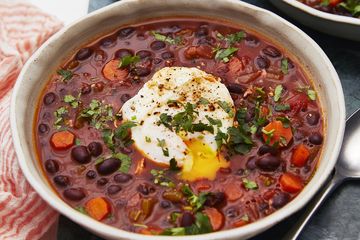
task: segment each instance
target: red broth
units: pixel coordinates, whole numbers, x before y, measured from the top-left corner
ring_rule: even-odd
[[[323,139],[323,121],[321,108],[311,84],[300,64],[288,53],[259,34],[251,33],[237,26],[221,21],[182,18],[147,21],[120,28],[115,31],[88,44],[66,60],[52,76],[45,89],[38,104],[38,113],[35,117],[34,133],[40,162],[49,181],[62,199],[74,208],[102,222],[124,230],[146,234],[161,234],[174,235],[197,234],[240,227],[267,216],[288,203],[303,189],[314,173],[321,150]],[[238,135],[225,137],[221,151],[230,163],[229,168],[221,168],[213,181],[202,179],[188,183],[180,178],[178,172],[157,164],[145,158],[130,142],[131,130],[125,130],[125,138],[112,137],[111,133],[122,124],[122,117],[117,114],[124,103],[138,92],[157,70],[170,66],[196,67],[221,78],[231,94],[237,111],[235,118],[239,126],[233,126]],[[241,134],[250,141],[236,140]],[[120,159],[111,156],[115,153],[122,153]],[[130,65],[118,67],[120,60]],[[121,146],[125,142],[129,145]]]

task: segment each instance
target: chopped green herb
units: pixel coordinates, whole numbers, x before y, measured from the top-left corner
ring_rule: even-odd
[[[221,120],[212,118],[206,115],[205,117],[206,117],[210,124],[215,126],[222,127],[222,123]]]
[[[280,137],[280,145],[282,146],[286,146],[287,145],[287,141],[285,137],[281,136]]]
[[[95,160],[94,164],[97,165],[103,162],[104,162],[105,158],[103,157],[99,157],[99,158]]]
[[[97,129],[103,129],[108,127],[108,122],[114,120],[113,110],[111,105],[104,105],[98,100],[93,99],[88,106],[88,107],[83,109],[80,116],[81,117],[88,120],[92,126],[93,126]]]
[[[290,127],[290,123],[291,123],[289,118],[286,116],[279,116],[281,117],[276,117],[276,120],[278,120],[282,122],[284,127],[285,128],[286,128]]]
[[[131,140],[131,135],[130,130],[131,128],[136,126],[136,123],[135,123],[131,121],[125,121],[127,122],[123,122],[120,126],[118,126],[116,130],[115,128],[114,137],[117,141],[118,140],[117,142],[120,147],[129,147],[133,142],[132,138]]]
[[[254,190],[258,188],[258,186],[256,182],[248,180],[249,179],[244,178],[243,180],[243,184],[246,189],[249,190]]]
[[[220,107],[227,113],[228,113],[229,117],[234,117],[234,112],[231,106],[228,102],[224,101],[219,101],[217,102]]]
[[[72,78],[73,77],[73,73],[71,71],[63,69],[59,69],[57,72],[57,74],[61,76],[61,81],[66,82]]]
[[[189,132],[200,132],[207,131],[211,133],[214,133],[214,129],[213,126],[209,125],[199,122],[199,123],[192,124],[191,129],[190,127]]]
[[[140,61],[140,57],[136,55],[130,56],[132,55],[127,55],[121,58],[119,63],[118,68],[124,68],[128,66],[136,63]]]
[[[308,97],[312,100],[315,101],[316,99],[316,92],[314,90],[308,89],[307,92]]]
[[[165,172],[162,170],[151,169],[150,172],[154,177],[154,183],[161,186],[173,188],[175,187],[175,184],[169,178],[165,176]]]
[[[72,108],[76,108],[78,107],[80,102],[79,99],[77,99],[80,97],[80,93],[78,97],[78,98],[75,98],[74,96],[70,95],[65,95],[64,97],[64,101],[65,103],[69,103],[70,104]]]
[[[102,137],[104,142],[108,147],[110,150],[114,151],[115,149],[115,145],[113,137],[114,137],[114,132],[110,129],[104,129],[102,132]]]
[[[195,194],[193,192],[190,188],[188,184],[186,184],[182,186],[182,189],[181,189],[184,195],[187,196],[187,200],[189,204],[193,207],[195,212],[201,209],[203,206],[209,193],[201,192],[198,196]]]
[[[291,109],[289,104],[278,104],[276,105],[275,106],[275,111],[282,112],[287,111]]]
[[[80,145],[81,143],[80,139],[76,138],[75,141],[75,145]]]
[[[220,60],[226,63],[227,61],[228,63],[230,59],[235,52],[238,51],[238,48],[232,47],[228,47],[230,48],[225,48],[215,49],[216,55],[215,53],[215,58],[216,60]]]
[[[221,150],[222,145],[227,143],[228,135],[229,134],[223,133],[219,128],[218,131],[215,137],[215,140],[217,145],[217,149],[220,150]]]
[[[250,128],[250,130],[251,134],[255,134],[256,133],[258,128],[254,125],[253,124]]]
[[[227,145],[227,147],[230,152],[231,153],[236,154],[240,154],[244,155],[250,151],[254,144],[251,138],[251,135],[250,128],[245,127],[246,125],[247,124],[242,124],[237,127],[232,127],[228,128],[228,132],[229,138]]]
[[[83,206],[77,206],[79,207],[75,207],[75,211],[76,210],[83,214],[88,215],[88,214],[86,210]]]
[[[68,113],[68,109],[67,111],[66,107],[61,107],[57,109],[54,113],[55,120],[54,121],[54,126],[56,129],[60,129],[61,127],[64,122],[64,116]]]
[[[181,213],[179,212],[172,212],[170,215],[170,220],[172,223],[176,223],[177,219],[181,216]]]
[[[231,45],[232,45],[237,42],[239,42],[244,39],[246,35],[244,31],[240,31],[232,34],[229,34],[225,36],[226,41]]]
[[[249,222],[250,221],[249,216],[246,214],[245,214],[240,218],[242,221]]]
[[[161,234],[162,235],[176,236],[191,235],[202,234],[212,232],[213,230],[208,216],[200,212],[199,212],[195,214],[195,223],[188,227],[184,227],[168,228],[164,230]]]
[[[159,146],[162,150],[163,151],[163,155],[167,157],[169,156],[169,151],[167,147],[166,148],[166,144],[165,139],[157,139],[158,143],[157,146]]]
[[[283,86],[281,85],[277,85],[274,91],[274,101],[277,102],[279,101],[283,90]]]
[[[210,103],[208,99],[201,97],[200,98],[198,102],[198,104],[204,105],[208,105]]]
[[[262,128],[262,133],[269,137],[269,138],[273,138],[272,137],[275,131],[275,129],[271,129],[270,131],[266,131],[265,128]]]
[[[121,161],[121,165],[119,169],[119,171],[124,173],[128,173],[130,169],[132,161],[130,157],[129,156],[122,153],[117,153],[112,155],[114,156],[112,157],[119,159]]]
[[[288,60],[287,58],[283,58],[281,61],[281,70],[283,73],[284,74],[288,74],[288,66],[289,68],[288,64]]]
[[[177,45],[181,43],[182,41],[183,40],[179,37],[173,38],[162,34],[154,31],[149,32],[154,36],[155,39],[161,41],[166,42],[173,45]]]
[[[145,136],[145,140],[147,143],[151,143],[151,138],[147,136]]]
[[[345,9],[353,15],[353,17],[359,17],[360,15],[360,0],[347,0],[342,2],[337,6],[339,6]]]

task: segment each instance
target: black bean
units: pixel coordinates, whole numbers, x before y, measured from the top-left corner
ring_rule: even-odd
[[[92,142],[88,145],[88,149],[91,155],[95,157],[96,157],[102,154],[103,150],[102,146],[100,142]]]
[[[141,50],[137,52],[136,55],[140,57],[142,59],[148,58],[152,56],[152,53],[149,51],[145,50]]]
[[[260,41],[259,40],[258,38],[252,35],[247,35],[245,39],[245,44],[250,47],[255,47],[259,46]]]
[[[122,189],[120,185],[110,185],[107,190],[107,191],[109,195],[113,195],[121,191]]]
[[[264,155],[256,160],[256,163],[257,167],[264,171],[274,171],[279,167],[281,163],[281,159],[279,157],[273,156],[267,153],[267,154]]]
[[[247,162],[246,164],[246,168],[250,170],[252,170],[256,169],[256,158],[254,157],[250,157]]]
[[[215,192],[208,194],[208,195],[204,204],[207,206],[212,207],[218,206],[224,203],[226,198],[224,193],[222,192]]]
[[[290,195],[286,193],[282,192],[281,192],[277,194],[272,198],[272,206],[276,209],[278,209],[282,207],[290,201]]]
[[[225,216],[228,218],[237,218],[235,217],[239,216],[239,212],[237,208],[235,207],[231,207],[225,210]]]
[[[126,56],[133,56],[134,54],[134,52],[132,50],[128,49],[120,49],[116,51],[115,54],[115,58],[122,58]]]
[[[277,58],[281,56],[281,52],[279,50],[272,46],[268,46],[266,47],[262,50],[264,54],[268,56],[273,58]]]
[[[97,177],[97,173],[93,170],[89,170],[86,174],[86,177],[89,179],[95,179]]]
[[[100,41],[101,46],[105,47],[106,48],[113,46],[115,42],[113,39],[108,37],[109,38],[105,38]]]
[[[52,174],[56,173],[59,169],[59,165],[57,161],[52,159],[48,159],[50,160],[46,160],[44,166],[45,164],[45,168],[48,173],[52,173]]]
[[[161,55],[162,59],[164,59],[165,60],[174,58],[174,54],[171,52],[163,52]]]
[[[162,41],[155,41],[151,43],[150,46],[152,50],[156,51],[162,49],[166,47],[166,44]]]
[[[83,82],[81,90],[81,94],[84,95],[89,94],[91,91],[91,85],[84,83]]]
[[[192,213],[188,212],[184,212],[181,217],[180,224],[181,227],[188,227],[192,225],[193,223],[194,225],[195,219]]]
[[[100,178],[96,183],[98,184],[96,185],[102,186],[106,185],[108,183],[108,179],[106,178]]]
[[[131,97],[129,94],[122,94],[120,98],[121,102],[124,103],[128,101]]]
[[[56,94],[52,92],[47,93],[44,97],[43,100],[43,101],[45,105],[49,105],[55,102],[56,98]]]
[[[133,69],[133,73],[138,76],[141,77],[143,77],[149,75],[151,73],[151,69],[147,67],[136,67]]]
[[[85,194],[83,190],[79,188],[68,188],[70,189],[66,189],[63,193],[64,197],[68,199],[69,200],[75,201],[79,201],[83,199],[85,196]]]
[[[244,92],[244,87],[239,84],[233,83],[230,83],[226,84],[226,86],[230,93],[239,94],[243,94]]]
[[[97,170],[99,174],[103,175],[107,175],[111,174],[119,169],[121,165],[121,161],[119,159],[115,158],[109,158],[105,160],[97,165]]]
[[[171,202],[167,200],[163,200],[160,202],[160,206],[165,209],[169,208],[170,206],[171,208]]]
[[[61,187],[65,187],[69,185],[70,184],[70,180],[68,176],[60,175],[56,176],[55,175],[54,180],[53,178],[55,184]]]
[[[89,163],[91,159],[90,153],[88,151],[87,147],[82,145],[81,145],[74,147],[71,151],[71,156],[73,160],[77,162],[82,164]]]
[[[306,119],[308,124],[314,126],[312,125],[317,125],[319,121],[320,117],[320,116],[319,112],[315,111],[313,111],[309,112],[306,116]]]
[[[132,175],[124,173],[118,173],[120,174],[116,174],[114,177],[114,181],[118,183],[125,183],[129,182],[132,178]]]
[[[207,27],[203,26],[199,27],[195,32],[195,36],[199,38],[199,37],[203,37],[208,35],[209,33],[209,31]]]
[[[41,123],[40,125],[39,123],[38,130],[40,134],[43,134],[48,133],[50,129],[48,125],[43,123]]]
[[[320,133],[314,132],[316,133],[312,133],[309,137],[309,142],[315,145],[321,145],[323,141],[323,137]]]
[[[269,153],[273,155],[276,155],[278,151],[277,149],[271,146],[267,145],[263,145],[259,148],[258,153],[259,155],[263,155],[267,153]]]
[[[135,28],[133,27],[125,27],[127,28],[120,29],[118,32],[118,37],[121,39],[127,38],[128,37],[133,33],[135,32]]]
[[[270,61],[266,58],[261,56],[257,56],[255,59],[255,63],[259,69],[265,69],[269,68],[270,64]]]
[[[78,60],[83,61],[81,60],[86,60],[88,58],[92,55],[93,51],[91,48],[85,47],[87,48],[83,48],[78,51],[75,57]]]
[[[149,195],[151,193],[155,192],[155,188],[152,186],[146,183],[141,183],[143,184],[139,184],[137,188],[137,191],[143,194],[144,195]]]

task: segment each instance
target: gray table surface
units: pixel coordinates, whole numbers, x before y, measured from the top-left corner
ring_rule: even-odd
[[[354,182],[347,182],[338,189],[333,194],[322,206],[307,226],[299,238],[299,240],[360,240],[360,184]],[[310,29],[293,20],[277,9],[266,0],[244,0],[247,2],[256,5],[274,12],[298,26],[316,41],[329,57],[339,74],[344,91],[346,104],[347,116],[360,107],[360,43],[341,39],[320,33]],[[84,239],[91,240],[101,240],[102,238],[94,235],[75,223],[61,215],[59,225],[58,240],[80,240]],[[250,240],[276,240],[281,239],[284,234],[299,216],[301,211],[267,231]],[[115,1],[110,0],[90,0],[89,12],[101,8]]]

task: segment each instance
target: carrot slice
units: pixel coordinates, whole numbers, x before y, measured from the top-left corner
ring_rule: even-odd
[[[209,218],[211,224],[214,231],[216,231],[220,229],[223,226],[224,222],[224,216],[215,208],[205,208],[203,211]]]
[[[101,197],[96,197],[98,198],[94,198],[88,201],[85,205],[86,212],[93,218],[99,221],[103,219],[110,214],[110,206],[108,202],[103,198]]]
[[[284,127],[282,122],[277,120],[272,122],[271,122],[266,126],[263,128],[263,132],[267,133],[263,133],[263,137],[264,141],[270,145],[272,145],[278,142],[280,146],[285,146],[291,141],[293,136],[292,131],[290,127],[286,128]]]
[[[303,187],[303,185],[301,180],[299,177],[289,173],[284,173],[280,178],[280,185],[283,190],[290,193],[296,193],[300,191]]]
[[[310,153],[308,149],[306,148],[304,144],[301,144],[297,146],[294,151],[293,151],[291,160],[294,165],[298,167],[303,167],[306,163],[310,155]]]
[[[116,81],[123,82],[126,78],[128,75],[128,70],[125,68],[119,68],[119,66],[120,60],[117,59],[107,62],[102,71],[105,78],[111,81]]]
[[[62,131],[54,133],[52,136],[50,141],[52,146],[56,149],[58,150],[62,150],[67,149],[74,145],[75,135],[69,131],[65,130],[67,131]]]
[[[226,197],[227,195],[227,200],[232,201],[238,200],[239,199],[243,196],[243,192],[238,184],[234,183],[229,184],[225,185],[224,190]]]

